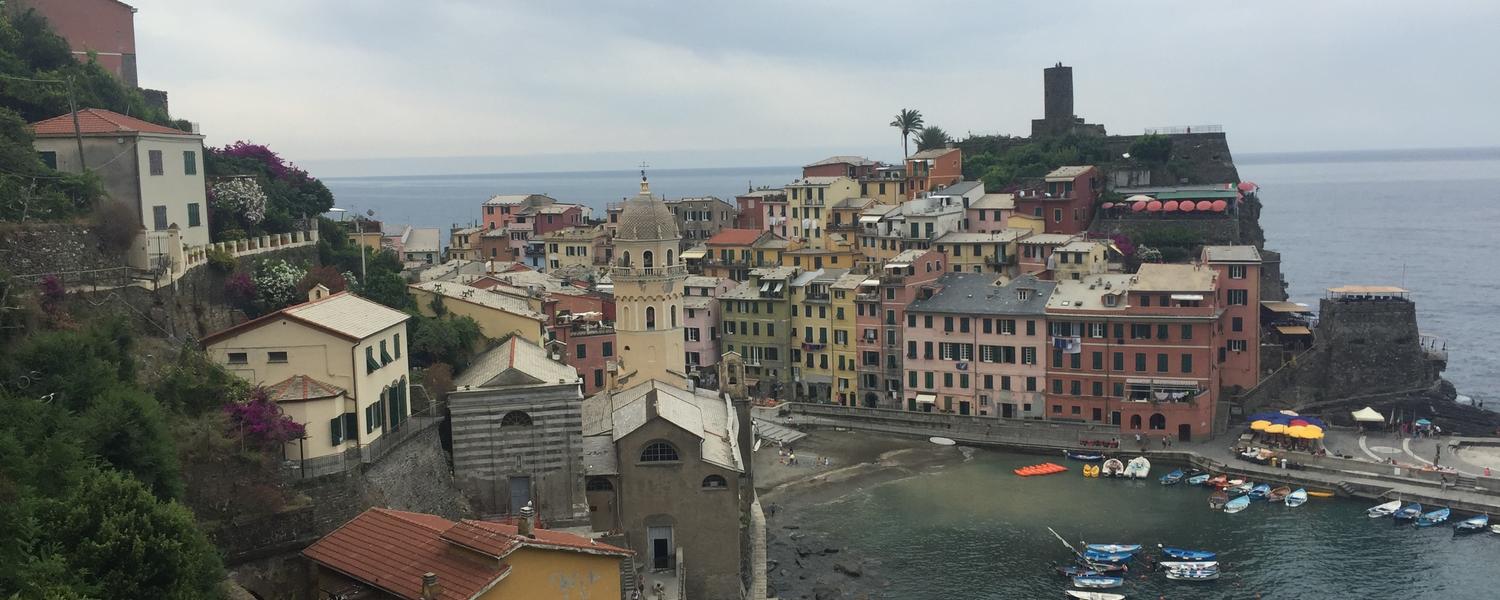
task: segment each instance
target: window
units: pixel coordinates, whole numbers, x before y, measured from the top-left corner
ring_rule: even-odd
[[[640,462],[673,462],[681,460],[677,451],[671,444],[664,441],[657,441],[649,444],[644,448],[641,454]]]
[[[959,387],[962,389],[968,389],[970,383],[969,374],[965,373],[961,373],[959,376]]]
[[[248,354],[244,352],[230,352],[228,355],[228,364],[246,364],[248,361]]]
[[[1078,380],[1071,380],[1070,383],[1070,394],[1076,396],[1081,395],[1081,382]],[[1077,414],[1076,409],[1078,408],[1075,406],[1075,414]]]
[[[1192,340],[1192,325],[1188,324],[1183,324],[1180,328],[1180,336],[1182,340]]]
[[[1070,408],[1070,414],[1077,415],[1081,414],[1081,407],[1077,405],[1072,405]]]
[[[913,359],[917,358],[917,341],[907,341],[907,358]]]
[[[593,372],[593,384],[595,388],[603,387],[604,383],[604,371],[601,369],[595,369]]]
[[[727,482],[724,477],[715,474],[707,476],[702,480],[702,489],[727,489]]]
[[[342,444],[344,440],[344,433],[343,424],[344,420],[343,415],[334,418],[329,421],[331,441],[331,445],[338,446]]]
[[[284,363],[288,362],[288,354],[284,351],[270,351],[267,355],[267,361],[270,363]]]
[[[1229,265],[1228,269],[1229,277],[1232,279],[1245,279],[1247,270],[1245,265]]]
[[[1103,395],[1103,382],[1097,381],[1093,381],[1091,387],[1092,395],[1098,397]]]
[[[575,346],[576,358],[581,359],[587,358],[586,344],[581,343]]]
[[[934,378],[935,380],[934,372],[929,371],[924,373],[924,379],[925,387],[929,389],[934,388]]]
[[[1228,300],[1230,305],[1244,305],[1248,304],[1248,291],[1244,289],[1230,289],[1228,292]]]
[[[1028,346],[1022,348],[1021,354],[1022,362],[1021,364],[1028,365],[1033,365],[1037,364],[1036,352],[1036,348]]]
[[[1106,337],[1106,327],[1104,323],[1088,323],[1088,336],[1091,338],[1102,338]]]
[[[1156,338],[1160,340],[1167,340],[1169,337],[1169,326],[1165,324],[1158,324],[1156,331]]]
[[[197,173],[196,151],[183,151],[184,169],[184,175],[196,175]]]
[[[1026,336],[1036,336],[1036,320],[1028,320],[1026,324]]]
[[[381,360],[380,365],[383,366],[391,363],[393,359],[388,351],[386,340],[380,340],[380,356]]]
[[[908,371],[908,387],[915,388],[917,387],[917,382],[918,376],[916,371]]]
[[[967,317],[961,317],[959,320],[959,331],[962,333],[968,333],[970,330],[970,319]]]
[[[943,386],[947,388],[953,388],[953,373],[949,372],[945,372],[943,375]]]
[[[645,311],[646,319],[646,326],[647,330],[654,330],[656,327],[656,312],[655,307],[648,306]]]
[[[1242,339],[1237,339],[1233,340],[1229,340],[1228,344],[1229,350],[1238,352],[1247,350],[1247,342]]]
[[[503,415],[500,424],[501,428],[508,427],[523,427],[533,425],[533,421],[529,414],[522,411],[510,411]]]
[[[1157,356],[1157,372],[1164,373],[1169,370],[1169,362],[1168,355],[1164,353],[1159,353]]]
[[[589,477],[586,482],[586,491],[593,492],[613,491],[613,487],[611,483],[607,478],[601,477]]]
[[[610,357],[613,355],[613,351],[612,342],[606,341],[602,343],[601,355],[604,357]]]
[[[1112,360],[1112,369],[1115,371],[1124,371],[1124,353],[1120,352],[1114,352]]]
[[[168,227],[168,222],[167,207],[163,205],[153,206],[153,228],[158,231],[165,231]]]
[[[1091,353],[1091,369],[1096,370],[1103,370],[1103,353],[1097,351]]]
[[[1051,406],[1053,408],[1052,412],[1055,414],[1062,414],[1062,405],[1058,404],[1055,404]]]
[[[47,168],[52,169],[57,169],[57,154],[53,151],[44,151],[38,153],[40,159]]]
[[[998,321],[998,325],[999,333],[1003,335],[1015,335],[1016,331],[1016,322],[1012,319],[1002,319]]]
[[[1063,380],[1059,379],[1052,379],[1052,392],[1056,394],[1063,394]]]
[[[1135,372],[1146,372],[1146,353],[1135,353]]]
[[[187,203],[188,221],[188,227],[197,227],[201,226],[201,218],[200,203]]]
[[[1131,339],[1151,339],[1151,326],[1148,324],[1131,324]]]
[[[1181,355],[1181,372],[1185,374],[1193,372],[1192,371],[1193,366],[1192,355],[1185,353]]]
[[[1233,317],[1231,323],[1231,330],[1234,332],[1243,332],[1243,317]]]
[[[160,176],[164,174],[163,159],[163,155],[161,150],[148,150],[149,174],[152,176]]]
[[[380,363],[376,361],[374,354],[374,348],[371,346],[366,346],[366,361],[367,373],[373,372],[381,367]]]

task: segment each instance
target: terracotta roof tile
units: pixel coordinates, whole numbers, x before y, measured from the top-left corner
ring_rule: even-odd
[[[744,246],[752,243],[761,236],[762,230],[756,229],[724,229],[704,242],[709,245],[721,245]]]
[[[438,576],[444,600],[469,600],[508,572],[510,566],[481,559],[467,551],[453,546],[439,536],[454,524],[444,519],[431,515],[375,508],[366,511],[304,550],[302,555],[322,566],[402,598],[414,600],[420,597],[422,575],[430,571]]]
[[[296,375],[266,387],[271,400],[278,402],[308,400],[334,397],[344,394],[345,390],[339,387],[325,383],[304,375]]]
[[[533,530],[534,538],[525,538],[520,536],[516,525],[512,524],[471,520],[463,520],[443,533],[443,538],[486,553],[501,558],[520,547],[527,546],[545,549],[580,551],[591,553],[624,556],[632,554],[629,550],[598,542],[586,537],[563,532],[538,528]]]
[[[190,136],[195,134],[156,124],[103,109],[86,108],[78,111],[79,121],[79,129],[82,134],[151,133]],[[74,135],[74,127],[72,112],[31,124],[34,134],[40,137],[66,135]]]

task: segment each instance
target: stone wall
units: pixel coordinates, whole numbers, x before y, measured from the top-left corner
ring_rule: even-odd
[[[71,224],[5,224],[0,229],[0,268],[12,276],[23,276],[113,269],[125,266],[124,256],[106,251],[101,245],[94,226]]]
[[[1095,218],[1089,231],[1097,236],[1124,234],[1133,241],[1150,239],[1155,235],[1167,235],[1194,239],[1197,245],[1233,245],[1242,243],[1240,219],[1227,218],[1177,218],[1126,217],[1122,218]]]
[[[1340,301],[1325,299],[1320,302],[1320,318],[1315,337],[1328,354],[1327,372],[1324,387],[1327,397],[1333,398],[1383,391],[1417,388],[1435,381],[1440,374],[1428,366],[1420,341],[1414,303],[1403,300]]]

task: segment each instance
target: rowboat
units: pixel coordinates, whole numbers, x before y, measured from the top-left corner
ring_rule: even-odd
[[[1209,581],[1218,579],[1220,573],[1216,568],[1209,570],[1168,570],[1165,577],[1172,580],[1193,581]]]
[[[1307,496],[1318,498],[1331,498],[1336,496],[1335,492],[1329,491],[1309,491]]]
[[[1437,525],[1447,521],[1451,514],[1451,510],[1446,507],[1421,515],[1416,521],[1416,527],[1429,527]]]
[[[1078,600],[1124,600],[1127,596],[1120,594],[1101,592],[1074,590],[1066,590],[1065,593],[1068,597]]]
[[[1227,504],[1230,499],[1229,493],[1223,490],[1219,490],[1210,495],[1209,502],[1210,509],[1217,510],[1222,509],[1225,504]]]
[[[1117,477],[1122,476],[1126,465],[1117,458],[1111,458],[1104,461],[1102,466],[1104,476],[1109,477]]]
[[[1137,544],[1088,544],[1084,547],[1089,551],[1109,553],[1128,553],[1133,554],[1139,552],[1143,546]]]
[[[1488,515],[1481,514],[1462,521],[1455,526],[1455,533],[1475,533],[1483,531],[1488,527],[1489,519]]]
[[[1242,495],[1230,501],[1224,505],[1224,511],[1231,514],[1239,512],[1249,506],[1251,501],[1250,496],[1246,495]]]
[[[1096,563],[1083,563],[1086,568],[1099,574],[1111,576],[1121,576],[1129,570],[1129,566],[1122,563],[1105,563],[1100,562]]]
[[[1196,486],[1204,485],[1211,477],[1207,474],[1198,474],[1190,477],[1186,480],[1188,484]]]
[[[1495,524],[1497,525],[1491,525],[1490,528],[1491,532],[1496,534],[1500,534],[1500,524]]]
[[[1137,479],[1143,479],[1149,476],[1151,465],[1149,460],[1143,456],[1141,456],[1130,460],[1124,473],[1126,477]]]
[[[1086,550],[1083,555],[1085,561],[1092,563],[1119,563],[1129,561],[1133,556],[1134,552],[1104,552],[1092,550]]]
[[[1207,561],[1216,559],[1216,553],[1209,551],[1196,550],[1159,546],[1163,556],[1182,561]]]
[[[1400,509],[1402,505],[1401,500],[1393,500],[1367,509],[1367,515],[1372,518],[1378,518],[1390,516]]]
[[[1097,462],[1104,459],[1103,454],[1095,452],[1090,452],[1070,450],[1064,450],[1065,454],[1068,459],[1086,462]]]
[[[1273,503],[1282,502],[1289,496],[1292,491],[1288,486],[1282,486],[1271,490],[1266,496],[1266,500]]]
[[[1182,481],[1183,477],[1183,471],[1179,469],[1162,476],[1159,481],[1163,485],[1173,485]]]
[[[1120,577],[1098,576],[1090,576],[1086,577],[1073,577],[1072,582],[1074,587],[1089,589],[1107,589],[1116,588],[1122,586],[1124,582],[1124,578]]]
[[[1231,494],[1247,494],[1254,488],[1255,484],[1252,482],[1241,480],[1231,480],[1225,489]]]
[[[1218,561],[1163,561],[1156,564],[1162,569],[1195,570],[1202,570],[1219,567]]]
[[[1253,500],[1257,500],[1265,498],[1270,493],[1271,489],[1270,485],[1262,483],[1254,486],[1247,495]]]
[[[1287,495],[1284,501],[1288,507],[1297,507],[1307,502],[1308,496],[1305,489],[1300,488]]]
[[[1205,483],[1206,485],[1218,488],[1224,488],[1228,480],[1227,476],[1222,474],[1209,478]]]
[[[1392,516],[1396,521],[1406,521],[1413,520],[1421,516],[1423,511],[1422,505],[1418,503],[1411,503],[1393,513]]]

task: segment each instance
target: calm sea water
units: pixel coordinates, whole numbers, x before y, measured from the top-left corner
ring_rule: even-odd
[[[1244,156],[1237,160],[1242,177],[1263,185],[1263,222],[1269,247],[1280,251],[1294,300],[1315,305],[1326,288],[1348,283],[1397,284],[1411,289],[1418,304],[1421,330],[1447,339],[1450,355],[1449,377],[1463,393],[1500,397],[1500,267],[1493,264],[1500,255],[1500,152],[1461,150],[1407,153]],[[432,176],[327,178],[340,206],[359,212],[373,210],[381,221],[442,228],[479,219],[479,204],[496,193],[545,193],[563,201],[585,204],[601,212],[605,204],[636,194],[639,174],[632,171],[571,172]],[[728,200],[751,185],[785,184],[799,175],[799,168],[789,167],[662,170],[650,171],[653,192],[671,197],[714,195]]]
[[[1450,527],[1420,529],[1365,517],[1365,504],[1339,499],[1313,499],[1297,509],[1261,502],[1233,515],[1207,509],[1208,490],[1191,486],[1081,478],[1076,468],[1058,476],[1018,478],[1010,470],[1040,461],[1037,456],[978,450],[972,461],[920,476],[859,491],[834,502],[804,510],[803,518],[857,555],[879,561],[878,572],[892,584],[881,597],[895,599],[1023,599],[1060,597],[1068,582],[1051,571],[1049,564],[1066,560],[1070,554],[1045,528],[1051,526],[1071,542],[1160,544],[1216,551],[1226,564],[1224,576],[1217,582],[1174,582],[1157,573],[1144,580],[1132,578],[1124,589],[1110,590],[1134,598],[1250,599],[1258,591],[1266,598],[1359,598],[1382,599],[1494,598],[1493,569],[1500,561],[1500,536],[1487,533],[1455,538]]]

